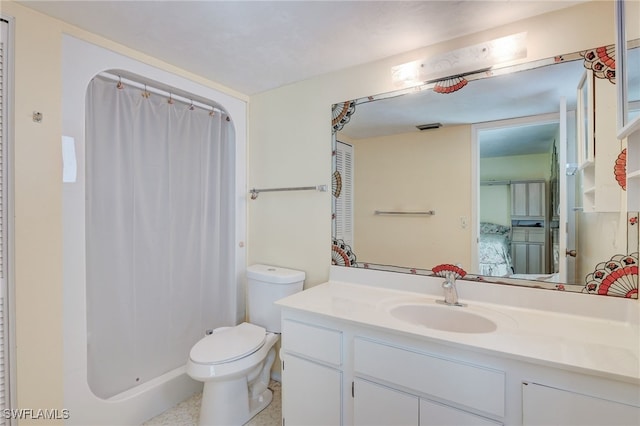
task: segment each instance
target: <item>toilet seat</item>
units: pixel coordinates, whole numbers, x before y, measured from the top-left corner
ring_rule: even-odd
[[[266,336],[266,330],[262,327],[252,324],[244,322],[236,326],[214,330],[214,333],[203,338],[193,346],[190,352],[190,358],[193,363],[215,365],[234,361],[247,356],[256,351],[264,344]]]

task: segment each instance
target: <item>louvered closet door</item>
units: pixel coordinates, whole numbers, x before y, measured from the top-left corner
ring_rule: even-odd
[[[7,148],[8,144],[7,137],[7,74],[8,22],[1,19],[0,48],[0,288],[0,413],[4,413],[5,409],[9,408],[8,387],[9,370],[7,360],[8,356],[7,333],[7,247],[7,202],[7,165],[8,157]],[[0,425],[9,424],[4,415],[0,415]]]
[[[335,237],[342,240],[351,247],[353,246],[353,151],[353,147],[338,140],[336,148],[336,170],[340,173],[341,179],[341,189],[339,197],[335,200],[336,228],[336,233]]]

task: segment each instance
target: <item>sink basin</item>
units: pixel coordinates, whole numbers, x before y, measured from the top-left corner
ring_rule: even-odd
[[[445,306],[430,304],[403,304],[391,308],[389,311],[392,316],[400,320],[411,324],[444,331],[460,333],[488,333],[496,330],[497,326],[495,322],[481,315],[467,311],[465,307]]]

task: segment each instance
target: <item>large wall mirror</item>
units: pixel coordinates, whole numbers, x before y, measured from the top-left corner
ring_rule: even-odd
[[[455,264],[467,272],[466,279],[547,289],[637,298],[638,212],[627,212],[624,173],[626,147],[616,140],[615,48],[611,45],[560,55],[540,61],[460,75],[393,92],[347,101],[333,106],[333,265],[430,275],[435,265]],[[629,41],[628,62],[640,63],[640,46],[638,40]],[[631,91],[628,105],[633,114],[640,110],[640,95]]]

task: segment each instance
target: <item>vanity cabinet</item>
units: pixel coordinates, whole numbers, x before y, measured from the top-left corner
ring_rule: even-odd
[[[479,348],[475,349],[473,344],[458,345],[395,328],[373,326],[366,306],[375,302],[366,299],[357,303],[333,293],[330,311],[320,315],[301,309],[282,308],[283,327],[281,357],[283,364],[282,410],[284,426],[303,425],[413,426],[474,425],[484,426],[507,425],[522,426],[545,425],[640,425],[640,400],[638,384],[552,366],[543,360],[515,358]]]
[[[524,382],[522,388],[523,400],[523,426],[570,425],[578,425],[582,426],[593,425],[640,425],[640,408],[604,399],[582,394],[576,391],[560,389],[536,383]]]
[[[419,424],[420,399],[416,396],[381,384],[362,379],[356,376],[353,383],[354,419],[353,425],[358,426],[386,426],[390,425],[399,426],[415,426]]]
[[[434,356],[410,347],[399,347],[357,336],[354,340],[354,425],[459,425],[494,425],[501,424],[476,413],[502,418],[504,414],[505,382],[504,372]]]
[[[544,274],[546,271],[546,234],[544,228],[512,227],[512,261],[516,273],[521,274]]]
[[[286,320],[282,324],[282,345],[281,349],[282,379],[286,385],[282,389],[282,409],[284,424],[328,426],[342,424],[342,384],[343,380],[342,365],[342,332],[335,330],[299,322]]]

